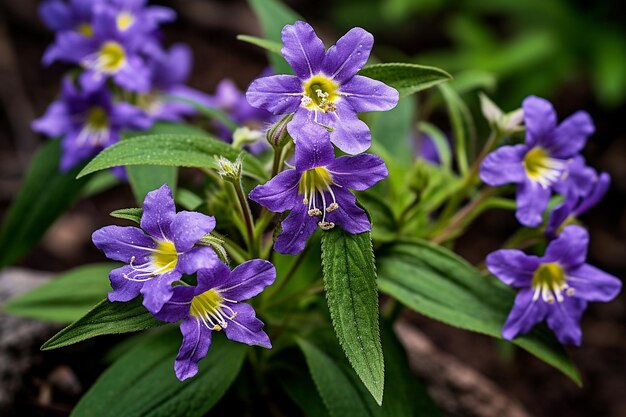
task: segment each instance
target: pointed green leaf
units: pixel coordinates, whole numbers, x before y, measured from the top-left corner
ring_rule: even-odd
[[[406,63],[384,63],[380,64],[367,65],[359,71],[359,75],[366,76],[380,81],[398,90],[401,96],[413,94],[452,79],[451,75],[439,68]]]
[[[379,332],[378,307],[378,295],[376,287],[376,275],[370,232],[353,235],[338,228],[323,233],[322,245],[323,275],[328,305],[337,337],[348,359],[363,382],[378,403],[382,402],[384,383],[384,363]]]
[[[246,42],[257,46],[267,50],[268,51],[280,55],[281,53],[282,44],[281,43],[253,36],[240,34],[237,37],[238,40]]]
[[[87,183],[87,178],[76,180],[76,175],[80,170],[80,166],[65,173],[59,172],[59,162],[61,155],[60,141],[54,140],[42,145],[33,158],[20,190],[4,219],[0,233],[0,268],[13,263],[26,254],[41,238],[52,223],[71,206]]]
[[[143,209],[139,208],[128,208],[126,209],[119,209],[112,212],[109,214],[113,217],[132,221],[138,224],[140,223],[143,213]]]
[[[378,253],[379,265],[379,289],[397,299],[408,307],[420,313],[453,326],[500,338],[502,326],[508,316],[515,294],[513,289],[502,284],[494,278],[485,276],[455,254],[439,246],[416,240],[405,240],[384,248]],[[561,371],[577,383],[581,383],[580,375],[563,348],[545,326],[537,326],[532,332],[514,339],[514,343]]]
[[[98,336],[110,334],[119,334],[138,331],[160,326],[166,324],[154,318],[142,305],[140,297],[124,303],[118,302],[109,302],[106,298],[96,305],[82,317],[57,333],[42,346],[41,350],[51,350],[77,343]]]
[[[142,341],[126,353],[102,374],[96,382],[79,402],[70,416],[75,417],[159,417],[174,416],[197,417],[205,415],[224,395],[239,373],[248,347],[227,340],[223,337],[215,336],[209,354],[199,364],[199,371],[196,376],[185,381],[179,381],[174,375],[174,361],[181,342],[179,330],[173,330],[152,336]]]
[[[234,148],[228,144],[216,138],[208,136],[190,135],[161,134],[136,137],[131,140],[124,140],[104,150],[98,155],[79,173],[78,179],[91,173],[116,166],[147,165],[174,166],[208,168],[215,165],[214,155],[221,155],[232,160],[236,159],[242,151]],[[266,178],[262,164],[251,155],[243,152],[245,156],[243,166],[245,172],[259,178]]]
[[[11,314],[36,319],[54,322],[68,322],[76,320],[83,316],[111,290],[108,277],[109,272],[119,265],[112,263],[103,263],[84,266],[70,270],[56,277],[49,282],[11,300],[2,306],[2,309]]]

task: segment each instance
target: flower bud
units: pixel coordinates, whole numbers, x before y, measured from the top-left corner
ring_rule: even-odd
[[[243,127],[238,127],[233,133],[233,147],[240,148],[244,145],[256,142],[261,139],[263,134],[260,130],[254,129],[245,126]]]
[[[480,94],[481,109],[485,118],[493,128],[504,134],[508,134],[518,132],[523,130],[522,126],[523,120],[523,111],[519,109],[505,114],[495,103],[484,94]]]
[[[420,196],[427,187],[430,181],[430,170],[427,162],[423,161],[425,160],[418,159],[412,167],[411,170],[409,184],[410,189],[417,195]]]
[[[217,165],[217,172],[220,176],[229,181],[237,181],[241,178],[242,164],[242,155],[240,154],[234,162],[233,162],[222,156],[215,157]]]
[[[224,240],[221,239],[209,233],[200,239],[198,243],[199,245],[208,246],[212,248],[216,253],[222,262],[228,265],[229,261],[228,255],[224,247]]]
[[[266,136],[267,140],[274,149],[280,149],[286,145],[286,144],[291,138],[287,130],[287,126],[289,122],[293,119],[293,113],[286,115],[279,120],[276,124],[269,129]]]

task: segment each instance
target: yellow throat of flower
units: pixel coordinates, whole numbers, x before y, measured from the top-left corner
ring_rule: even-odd
[[[234,301],[224,299],[215,289],[211,289],[194,297],[191,303],[190,314],[200,320],[208,329],[219,331],[229,326],[227,320],[233,320],[238,314],[223,302],[227,301],[234,302]]]
[[[116,72],[124,66],[126,62],[126,54],[124,49],[121,44],[113,41],[108,41],[103,44],[99,50],[98,57],[94,65],[95,69],[99,70],[106,73],[112,73]]]
[[[325,215],[339,208],[336,198],[331,186],[338,186],[333,181],[331,173],[324,167],[317,167],[304,171],[298,185],[299,194],[303,195],[303,204],[308,205],[308,216],[322,216],[321,221],[317,225],[324,230],[332,229],[335,225],[333,222],[326,222]],[[328,193],[332,200],[331,204],[327,199],[324,193]]]
[[[551,158],[549,152],[541,147],[537,146],[528,151],[524,158],[523,163],[528,178],[546,188],[558,181],[562,173],[566,163],[557,159]]]
[[[118,30],[123,31],[125,31],[133,25],[135,21],[135,17],[130,13],[126,12],[122,12],[117,15],[116,19],[116,23]]]
[[[567,285],[565,272],[562,266],[556,262],[551,263],[543,263],[537,268],[533,276],[532,283],[532,287],[534,291],[533,301],[538,300],[540,296],[546,303],[554,303],[555,300],[561,303],[564,299],[562,293],[565,292],[567,296],[572,296],[575,290]]]
[[[311,110],[315,109],[324,112],[332,112],[336,110],[336,106],[335,104],[340,95],[338,91],[339,86],[332,80],[321,75],[317,75],[310,78],[303,83],[303,89],[302,106]]]
[[[178,254],[175,247],[174,243],[170,241],[164,240],[158,242],[155,250],[152,256],[152,261],[157,270],[160,274],[171,271],[176,268],[177,263],[178,259]]]
[[[76,31],[83,35],[84,36],[89,38],[93,36],[94,32],[93,27],[91,24],[85,23],[81,23],[76,27]]]
[[[90,109],[87,114],[86,123],[91,129],[96,130],[102,130],[107,128],[108,124],[108,116],[106,112],[103,108],[99,107],[95,107]]]

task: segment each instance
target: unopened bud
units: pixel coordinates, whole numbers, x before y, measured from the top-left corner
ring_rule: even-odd
[[[199,245],[208,246],[212,248],[216,253],[220,259],[223,263],[228,264],[229,260],[227,253],[224,247],[224,240],[221,239],[209,233],[200,239],[198,243]]]
[[[283,117],[273,126],[268,130],[267,135],[267,140],[274,149],[280,149],[286,145],[291,138],[287,130],[287,126],[289,122],[293,119],[294,114],[292,113]]]
[[[521,108],[505,114],[494,102],[485,95],[481,93],[479,96],[480,98],[481,108],[483,115],[492,127],[502,133],[506,134],[518,132],[523,130],[522,126],[523,120],[523,112]]]
[[[418,196],[421,196],[422,192],[426,189],[430,181],[430,170],[427,162],[421,159],[417,159],[411,170],[409,184],[410,189]]]
[[[262,138],[263,134],[260,130],[254,129],[244,126],[236,129],[233,133],[233,147],[240,149],[244,145],[256,142]]]
[[[233,162],[222,156],[215,157],[217,165],[217,172],[220,176],[229,181],[237,181],[241,178],[242,164],[242,155],[240,154],[234,162]]]

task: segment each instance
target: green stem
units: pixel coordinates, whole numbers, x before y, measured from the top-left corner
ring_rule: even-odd
[[[258,255],[258,248],[256,242],[254,230],[254,222],[249,204],[245,195],[240,177],[238,180],[232,182],[240,207],[242,216],[244,220],[247,238],[248,247],[251,257],[255,259]]]

